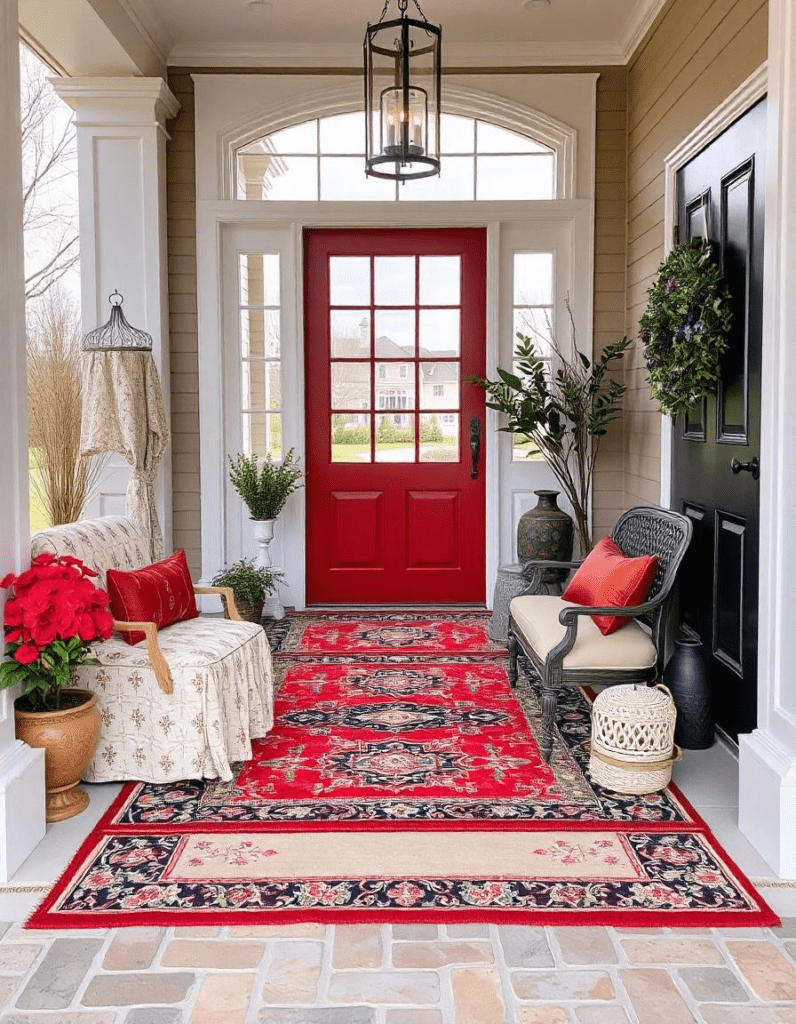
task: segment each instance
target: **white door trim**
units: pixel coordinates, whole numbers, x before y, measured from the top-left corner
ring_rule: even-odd
[[[224,395],[223,230],[225,226],[280,225],[293,231],[295,283],[291,312],[296,328],[296,378],[293,393],[296,411],[292,421],[302,424],[299,433],[290,433],[285,421],[285,447],[295,447],[298,455],[304,455],[303,268],[301,241],[304,227],[429,227],[430,206],[426,203],[279,203],[264,201],[213,200],[197,202],[197,251],[200,390],[200,459],[202,490],[202,580],[203,584],[228,561],[225,517],[229,442],[225,418]],[[446,203],[434,206],[433,227],[481,227],[487,229],[487,368],[491,372],[499,361],[501,328],[499,281],[499,224],[569,222],[572,233],[572,297],[578,320],[578,334],[592,351],[593,205],[592,199],[519,202]],[[487,514],[486,597],[490,606],[500,554],[500,472],[497,443],[488,443],[486,468]],[[305,570],[295,563],[297,581],[292,593],[294,606],[303,609]],[[305,517],[303,491],[295,496],[294,513],[303,530]],[[496,413],[486,420],[490,438],[495,441]]]
[[[670,253],[675,243],[677,214],[676,177],[679,170],[766,94],[768,86],[768,66],[766,61],[664,158],[664,242],[662,260]],[[672,454],[672,422],[668,414],[661,417],[661,481],[660,502],[663,507],[670,508],[672,500],[671,460]]]

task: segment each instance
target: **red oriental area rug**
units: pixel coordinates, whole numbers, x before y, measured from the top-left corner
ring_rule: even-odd
[[[386,612],[364,615],[360,613],[333,613],[320,616],[313,613],[298,613],[276,623],[268,623],[266,628],[272,652],[276,657],[305,658],[315,659],[319,656],[381,656],[398,655],[444,657],[448,656],[485,657],[506,657],[506,646],[491,640],[488,635],[489,613],[474,611],[436,613]]]
[[[281,661],[284,676],[277,696],[275,727],[231,782],[189,782],[168,786],[129,784],[80,849],[72,863],[28,924],[32,928],[114,927],[127,925],[248,924],[299,922],[468,922],[716,926],[763,926],[777,921],[676,788],[642,798],[605,792],[587,778],[589,709],[583,694],[566,690],[560,705],[561,730],[550,766],[542,762],[532,733],[541,710],[533,687],[511,692],[503,662],[481,659]]]

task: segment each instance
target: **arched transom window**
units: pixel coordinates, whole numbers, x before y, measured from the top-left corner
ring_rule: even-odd
[[[236,151],[235,198],[241,199],[284,201],[398,201],[548,200],[556,198],[556,152],[528,136],[487,121],[455,115],[441,115],[441,150],[442,168],[440,176],[402,183],[365,177],[364,170],[365,138],[363,112],[321,117],[273,132],[241,147]]]

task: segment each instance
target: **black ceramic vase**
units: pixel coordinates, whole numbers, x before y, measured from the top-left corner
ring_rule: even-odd
[[[670,689],[677,712],[674,742],[684,749],[697,750],[711,747],[714,741],[714,725],[712,711],[710,686],[706,658],[701,641],[684,637],[675,640],[675,650],[664,671],[663,682]]]
[[[569,561],[572,556],[574,533],[574,523],[571,517],[557,506],[558,491],[541,489],[533,492],[539,497],[537,505],[523,514],[519,521],[517,529],[517,544],[518,558],[521,563],[539,559],[546,560]],[[560,583],[568,576],[568,570],[546,570],[541,579],[541,583]]]

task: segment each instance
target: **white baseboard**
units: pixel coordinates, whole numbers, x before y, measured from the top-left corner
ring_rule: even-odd
[[[45,810],[45,775],[44,750],[30,747],[21,741],[17,740],[0,754],[0,883],[7,882],[44,837],[46,831]]]
[[[766,730],[759,729],[750,734],[739,736],[739,828],[781,879],[796,879],[796,753],[785,747],[779,739]]]

